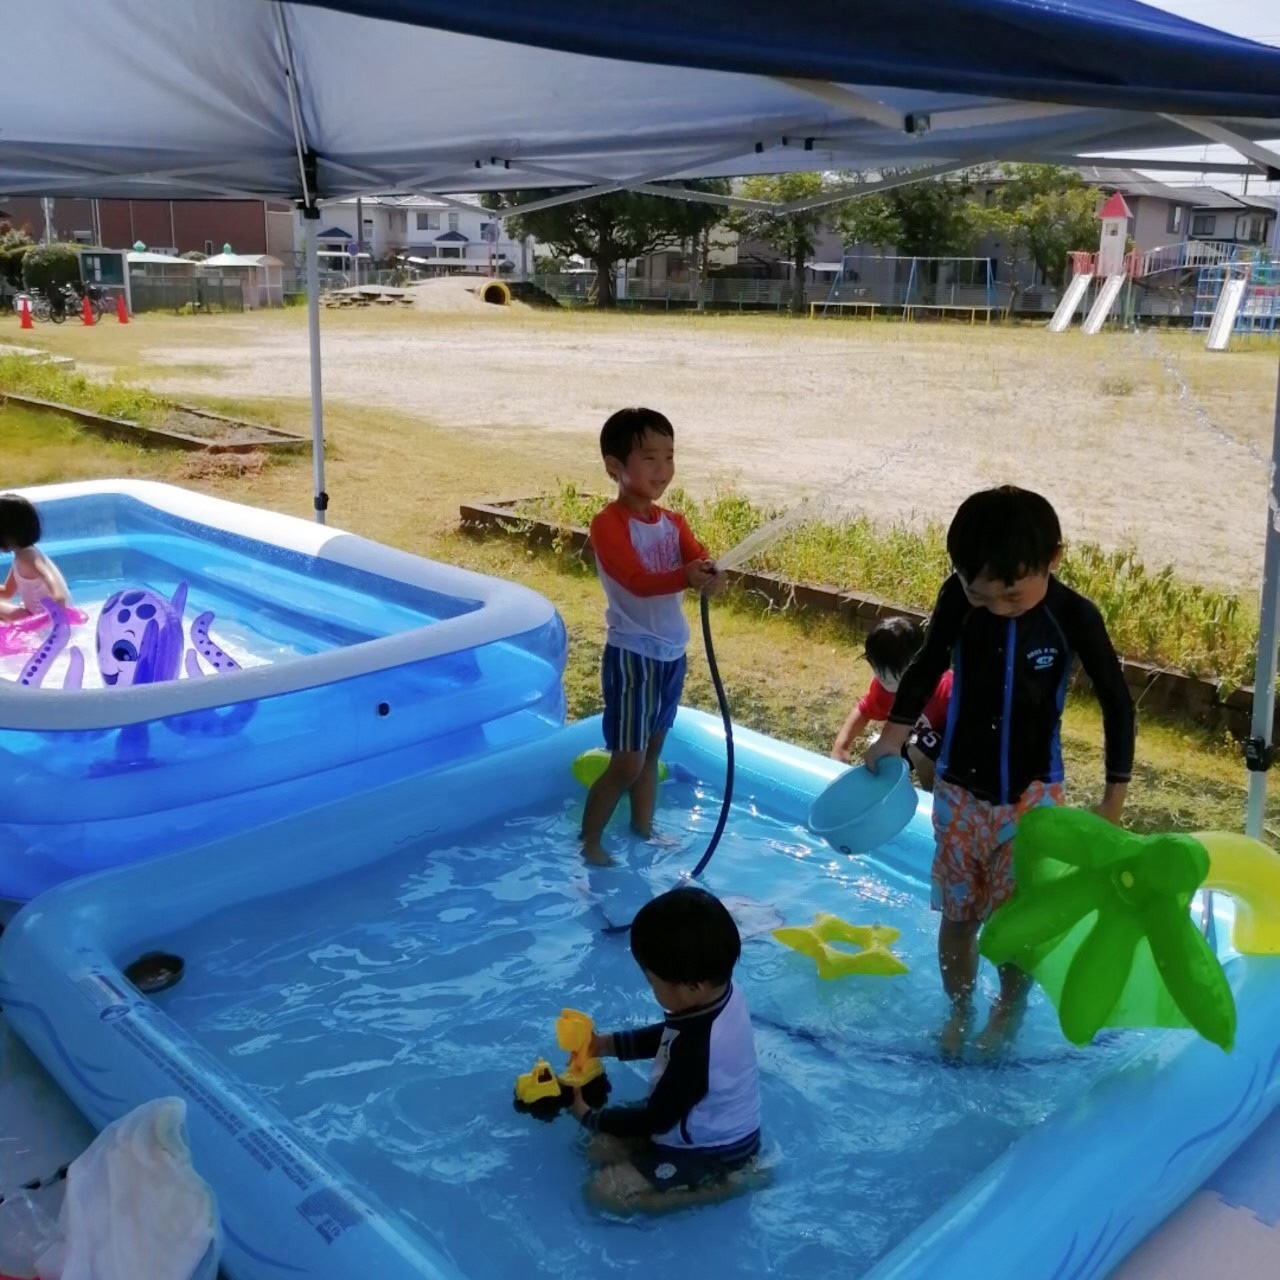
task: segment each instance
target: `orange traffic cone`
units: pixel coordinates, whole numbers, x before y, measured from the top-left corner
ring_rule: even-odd
[[[123,293],[117,296],[117,319],[120,324],[126,324],[129,322],[127,305]]]
[[[29,296],[23,295],[20,300],[20,327],[24,330],[31,330],[33,326],[30,301]]]
[[[92,303],[90,297],[86,294],[83,299],[82,312],[82,321],[84,326],[91,327],[94,323],[94,313]]]

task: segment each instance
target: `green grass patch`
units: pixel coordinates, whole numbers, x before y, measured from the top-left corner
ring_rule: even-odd
[[[1256,652],[1257,620],[1250,603],[1241,596],[1183,580],[1170,568],[1150,570],[1132,549],[1108,551],[1093,543],[1068,544],[1059,574],[1064,582],[1093,601],[1102,613],[1118,651],[1130,658],[1241,686],[1251,680]],[[944,526],[935,522],[920,528],[882,524],[857,516],[831,521],[820,520],[796,527],[750,562],[752,568],[793,579],[872,594],[898,604],[928,610],[949,570]],[[712,552],[725,552],[779,513],[731,492],[696,501],[680,489],[669,493],[666,504],[682,512]],[[606,500],[563,483],[555,493],[527,504],[521,513],[564,526],[586,526]]]
[[[176,407],[175,402],[148,389],[117,380],[99,382],[59,366],[19,356],[0,357],[0,391],[41,399],[95,412],[107,416],[143,423],[158,421]]]

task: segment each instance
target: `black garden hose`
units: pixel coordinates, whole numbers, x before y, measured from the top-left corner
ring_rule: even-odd
[[[731,808],[735,768],[735,760],[732,723],[728,701],[716,660],[711,633],[709,599],[703,594],[700,605],[702,634],[708,667],[716,694],[724,726],[726,757],[726,770],[722,803],[716,827],[705,850],[692,873],[692,878],[698,878],[708,865],[722,837]]]

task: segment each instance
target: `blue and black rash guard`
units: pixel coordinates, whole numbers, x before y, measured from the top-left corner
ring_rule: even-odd
[[[643,1137],[668,1147],[721,1148],[747,1143],[757,1138],[760,1126],[759,1083],[753,1036],[746,1002],[733,984],[711,1005],[681,1014],[669,1014],[664,1022],[641,1029],[614,1033],[615,1054],[621,1060],[653,1059],[649,1096],[644,1103],[595,1109],[583,1116],[584,1127],[619,1137]]]
[[[1003,618],[970,603],[959,578],[954,573],[941,588],[921,651],[902,678],[889,719],[894,724],[913,727],[948,664],[954,679],[937,776],[992,804],[1015,803],[1033,782],[1055,783],[1064,779],[1060,735],[1062,713],[1074,661],[1078,656],[1103,710],[1107,783],[1126,783],[1131,775],[1135,738],[1135,717],[1132,699],[1101,615],[1092,603],[1051,576],[1044,602],[1017,618]]]

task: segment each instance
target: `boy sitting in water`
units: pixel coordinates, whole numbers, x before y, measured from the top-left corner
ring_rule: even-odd
[[[624,792],[630,792],[631,827],[645,839],[651,835],[661,746],[675,719],[684,683],[689,627],[683,611],[684,591],[691,587],[707,595],[718,594],[726,582],[680,515],[656,505],[674,477],[674,430],[666,416],[647,408],[626,408],[612,414],[599,434],[605,469],[618,487],[618,496],[591,521],[590,540],[606,599],[607,638],[602,661],[603,731],[611,762],[588,791],[581,831],[584,858],[597,865],[611,864],[600,842],[606,826]]]
[[[572,1112],[594,1136],[588,1154],[600,1167],[587,1190],[601,1206],[621,1212],[674,1207],[721,1198],[739,1189],[732,1175],[750,1163],[760,1147],[760,1095],[753,1032],[745,1000],[731,978],[740,954],[740,935],[731,914],[717,898],[697,886],[684,886],[653,899],[638,912],[630,930],[631,951],[666,1015],[664,1021],[645,1028],[594,1035],[591,1055],[629,1060],[653,1058],[649,1097],[641,1104],[591,1109],[575,1090]]]
[[[943,986],[953,1005],[940,1041],[944,1056],[958,1056],[971,1029],[980,924],[1013,893],[1011,844],[1018,819],[1032,808],[1063,803],[1063,766],[1060,738],[1062,712],[1075,658],[1078,654],[1103,711],[1106,782],[1100,813],[1118,824],[1131,774],[1135,740],[1134,706],[1103,619],[1094,605],[1055,578],[1063,548],[1059,521],[1050,503],[1038,494],[1007,486],[974,494],[959,507],[948,532],[947,545],[954,571],[941,588],[922,648],[903,676],[885,730],[865,755],[868,767],[901,752],[947,665],[955,672],[952,700],[938,764],[933,809],[936,849],[933,867],[933,907],[941,912],[938,947]],[[1017,1033],[1031,980],[1013,964],[999,969],[1000,993],[977,1045],[985,1054],[998,1050]]]
[[[849,763],[851,745],[870,725],[883,723],[888,719],[902,675],[924,643],[924,630],[919,624],[907,618],[892,618],[878,623],[867,636],[863,655],[874,674],[868,691],[855,705],[837,735],[830,754],[833,759]],[[935,764],[940,750],[952,685],[952,673],[948,669],[942,676],[903,752],[924,791],[933,790]]]

